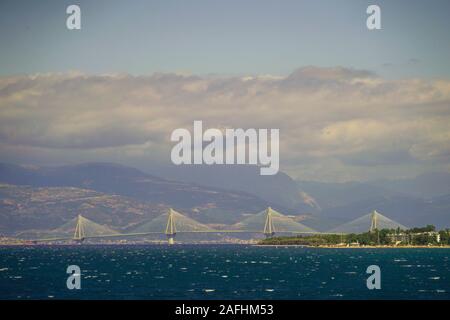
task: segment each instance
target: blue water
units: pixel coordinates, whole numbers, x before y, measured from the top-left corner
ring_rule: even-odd
[[[450,249],[318,249],[291,247],[262,247],[235,245],[196,245],[150,246],[60,246],[0,247],[0,299],[450,299]],[[366,284],[366,267],[376,264],[381,268],[381,290],[368,290]],[[70,265],[78,265],[81,269],[81,290],[68,290],[66,286],[66,268]]]

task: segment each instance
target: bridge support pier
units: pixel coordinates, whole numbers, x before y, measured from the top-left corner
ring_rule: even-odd
[[[275,233],[275,229],[273,225],[272,215],[272,211],[271,207],[268,207],[266,211],[266,219],[264,228],[263,232],[266,237],[266,238],[273,237]]]
[[[372,213],[371,218],[371,225],[369,231],[371,233],[377,230],[378,228],[378,213],[375,209]]]
[[[174,218],[173,210],[170,208],[168,212],[168,219],[165,233],[168,239],[168,243],[169,245],[173,245],[174,243],[174,239],[176,234],[176,230]]]
[[[76,225],[74,234],[73,239],[75,242],[80,244],[84,241],[85,237],[84,222],[86,219],[84,219],[80,213],[77,218],[77,223]]]

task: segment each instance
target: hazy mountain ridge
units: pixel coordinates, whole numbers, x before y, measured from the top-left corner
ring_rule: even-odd
[[[173,207],[192,219],[208,225],[232,225],[271,205],[284,214],[295,214],[295,220],[319,231],[325,231],[375,210],[407,226],[419,226],[427,224],[434,224],[439,227],[450,227],[450,194],[428,197],[419,197],[398,186],[406,184],[408,190],[423,190],[427,184],[416,186],[404,181],[400,184],[375,182],[371,183],[352,182],[343,183],[296,182],[294,189],[291,184],[291,178],[284,174],[274,180],[255,177],[250,168],[223,171],[208,182],[204,176],[212,171],[204,171],[196,183],[173,181],[147,174],[133,168],[107,163],[89,163],[80,165],[49,168],[0,164],[0,183],[7,183],[0,186],[0,233],[10,234],[31,229],[50,229],[59,227],[80,213],[92,220],[118,230],[130,230],[166,212],[169,207]],[[278,202],[294,204],[295,209],[279,206],[250,194],[254,193],[274,192],[286,196],[285,201],[278,196]],[[232,172],[220,188],[200,185],[201,181],[215,184],[228,173]],[[440,193],[448,190],[443,187],[428,190],[428,194]],[[418,184],[425,180],[429,184],[430,178],[410,179]],[[439,177],[441,187],[445,182],[446,174]],[[390,189],[392,184],[396,185],[396,190]],[[232,182],[236,175],[242,177]],[[193,176],[187,180],[195,180]]]
[[[48,230],[60,227],[80,214],[97,222],[120,230],[129,227],[146,220],[154,218],[167,210],[166,205],[147,203],[134,199],[117,195],[109,195],[92,190],[69,187],[38,187],[8,185],[2,184],[0,188],[0,232],[6,234],[13,234],[17,232],[33,229],[40,230]]]
[[[372,182],[372,184],[389,190],[422,198],[433,198],[450,194],[450,172],[430,172],[428,173],[421,174],[413,178],[393,180],[389,180],[385,179]]]
[[[316,201],[321,210],[321,211],[359,201],[366,200],[377,197],[387,197],[391,196],[402,195],[402,193],[386,189],[386,188],[368,183],[357,182],[335,183],[330,183],[306,181],[297,181],[298,187],[305,192]]]
[[[327,183],[298,181],[298,185],[317,201],[322,210],[317,214],[310,218],[312,227],[320,223],[335,226],[360,216],[365,213],[377,210],[389,217],[408,226],[422,226],[428,224],[435,224],[438,228],[450,227],[450,174],[444,172],[424,174],[412,179],[394,180],[382,180],[370,182]],[[437,184],[432,183],[434,178],[438,179]]]
[[[203,187],[192,183],[172,181],[150,175],[133,168],[107,163],[89,163],[73,166],[51,167],[37,167],[0,164],[0,183],[10,184],[2,189],[0,213],[0,231],[9,233],[31,228],[52,228],[61,225],[79,213],[83,213],[96,222],[103,223],[114,228],[126,228],[130,224],[142,222],[130,213],[135,213],[139,216],[154,217],[156,213],[162,213],[167,207],[173,207],[196,220],[206,223],[234,223],[242,219],[244,213],[257,212],[272,204],[249,193],[210,187]]]
[[[290,214],[311,213],[317,212],[318,209],[315,203],[310,201],[307,196],[299,188],[296,182],[288,175],[280,171],[276,175],[270,176],[262,176],[258,166],[245,165],[223,166],[210,166],[206,165],[190,166],[165,166],[155,167],[153,172],[166,178],[198,184],[215,188],[219,187],[224,189],[251,193],[269,202],[277,205],[281,208],[284,208],[284,212]]]

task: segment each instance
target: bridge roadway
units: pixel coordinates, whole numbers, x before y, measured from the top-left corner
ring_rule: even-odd
[[[226,233],[262,233],[267,237],[272,237],[275,233],[288,234],[328,234],[343,235],[339,233],[327,233],[311,231],[275,231],[273,220],[273,210],[269,207],[266,211],[264,230],[242,230],[236,229],[222,230],[218,229],[198,230],[176,230],[175,217],[176,212],[172,209],[168,209],[168,217],[165,231],[155,231],[132,233],[117,233],[90,235],[86,233],[86,228],[101,230],[106,230],[102,226],[85,218],[81,215],[78,215],[73,237],[66,237],[38,239],[30,240],[35,243],[41,242],[64,241],[69,241],[71,240],[81,242],[87,239],[121,237],[144,236],[155,234],[164,234],[167,236],[169,244],[174,244],[174,239],[176,234],[192,233],[213,233],[217,234]],[[177,213],[180,218],[181,214]]]
[[[87,235],[83,237],[79,238],[74,237],[58,238],[48,238],[29,240],[32,242],[42,242],[65,241],[81,241],[87,239],[106,238],[127,237],[140,236],[144,236],[156,234],[160,235],[165,234],[168,236],[174,236],[177,234],[183,234],[202,233],[209,234],[216,233],[214,234],[229,233],[261,233],[266,234],[260,230],[194,230],[190,231],[178,231],[172,234],[168,234],[164,231],[160,231],[136,233],[123,233],[100,235]],[[304,231],[306,232],[294,231],[276,231],[277,234],[310,234],[333,235],[343,235],[340,233],[313,232]],[[272,236],[276,233],[274,232]]]

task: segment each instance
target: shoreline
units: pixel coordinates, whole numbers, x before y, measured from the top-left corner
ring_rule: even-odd
[[[196,245],[200,246],[205,245],[212,245],[235,246],[243,246],[247,245],[250,246],[257,245],[254,243],[213,243],[215,242],[207,243],[187,243],[177,242],[173,244],[168,244],[167,242],[163,242],[159,243],[155,242],[156,243],[84,243],[80,244],[74,243],[44,243],[32,244],[28,243],[16,244],[12,244],[0,243],[0,247],[53,247],[59,246],[57,247],[66,246],[74,247],[81,246],[171,246]]]
[[[450,249],[450,245],[438,246],[421,246],[417,245],[405,246],[369,246],[371,245],[365,246],[335,246],[331,245],[317,246],[306,245],[290,244],[258,244],[254,246],[265,247],[302,247],[306,248],[329,249],[416,249],[420,248],[427,249]]]
[[[266,244],[244,243],[175,243],[174,245],[170,245],[167,243],[87,243],[79,244],[73,243],[33,244],[28,244],[24,243],[8,244],[0,244],[0,247],[57,247],[66,246],[70,247],[85,246],[150,246],[167,246],[200,245],[220,245],[227,246],[234,245],[260,247],[283,247],[281,248],[296,247],[318,249],[450,249],[450,245],[436,246],[437,245],[429,246],[420,245],[398,246],[375,246],[371,245],[363,246],[342,246],[326,245],[316,246],[300,244]]]

